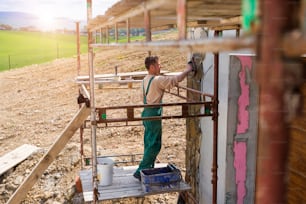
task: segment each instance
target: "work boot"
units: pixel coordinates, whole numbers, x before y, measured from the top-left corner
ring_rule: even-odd
[[[141,181],[141,175],[140,174],[135,172],[133,175],[133,177],[140,181]]]

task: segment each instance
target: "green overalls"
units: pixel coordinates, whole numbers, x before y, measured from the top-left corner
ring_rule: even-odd
[[[142,160],[138,168],[134,174],[140,175],[140,170],[148,168],[154,168],[154,164],[157,156],[160,151],[161,147],[162,127],[162,121],[160,120],[144,120],[143,123],[145,129],[144,132],[144,155]],[[162,107],[156,107],[152,108],[144,108],[143,112],[142,113],[142,117],[161,116],[162,112]],[[150,80],[148,84],[147,89],[144,95],[144,104],[147,104],[146,96],[147,96],[151,83],[154,78],[154,75]],[[144,90],[144,84],[143,86],[143,92]]]

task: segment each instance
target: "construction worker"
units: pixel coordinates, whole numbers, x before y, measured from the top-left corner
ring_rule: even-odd
[[[174,76],[161,76],[160,71],[161,67],[159,59],[157,56],[150,56],[145,58],[145,66],[148,71],[148,75],[143,79],[142,88],[143,96],[143,100],[144,104],[158,104],[162,103],[162,99],[165,89],[169,89],[176,85],[180,82],[186,77],[188,73],[192,71],[192,63],[188,63],[185,70],[178,75]],[[162,127],[162,120],[144,120],[143,123],[145,129],[144,132],[144,154],[141,162],[137,170],[133,175],[137,179],[141,181],[140,170],[150,168],[154,168],[154,164],[157,156],[160,151],[161,147]],[[142,117],[162,116],[162,107],[154,107],[152,108],[144,108],[142,113]]]

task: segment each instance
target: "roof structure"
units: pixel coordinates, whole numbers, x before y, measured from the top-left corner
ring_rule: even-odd
[[[177,27],[177,10],[180,8],[176,0],[123,0],[118,2],[106,11],[105,15],[100,15],[89,21],[88,28],[93,31],[102,28],[111,27],[115,25],[119,28],[125,28],[128,19],[130,28],[141,28],[145,27],[144,14],[146,11],[150,11],[151,25],[151,29],[156,30],[163,29],[167,27]],[[214,27],[222,25],[225,26],[231,26],[240,24],[241,8],[241,0],[227,0],[223,1],[217,0],[186,0],[187,10],[187,26],[191,27],[195,27],[199,26],[204,27]]]

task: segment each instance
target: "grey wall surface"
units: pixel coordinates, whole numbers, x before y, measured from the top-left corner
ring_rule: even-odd
[[[225,203],[225,198],[226,192],[225,188],[226,182],[226,163],[227,141],[227,131],[228,97],[229,75],[229,52],[219,53],[219,115],[218,138],[218,186],[217,203]],[[200,126],[202,133],[201,150],[201,155],[199,169],[199,190],[200,198],[199,203],[204,204],[208,204],[212,203],[212,172],[213,140],[213,122],[211,117],[203,117],[200,122]],[[214,64],[214,55],[211,53],[206,53],[203,65],[204,76],[202,80],[202,91],[206,93],[213,94]],[[235,37],[236,31],[223,31],[223,37]],[[235,51],[238,53],[250,53],[250,51]],[[213,32],[209,32],[208,36],[210,39],[213,35]]]

